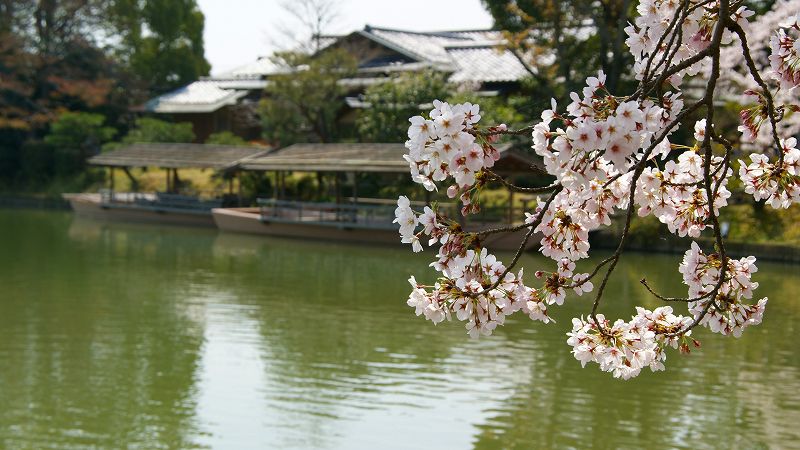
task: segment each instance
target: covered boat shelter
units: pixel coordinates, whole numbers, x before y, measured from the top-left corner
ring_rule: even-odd
[[[178,170],[184,168],[193,168],[208,169],[231,174],[235,174],[240,162],[245,159],[257,157],[268,152],[268,149],[258,147],[181,143],[135,143],[126,145],[114,150],[91,157],[88,161],[90,165],[106,167],[110,168],[109,189],[114,192],[114,170],[118,168],[122,169],[130,180],[134,191],[138,190],[138,184],[129,169],[133,168],[154,167],[166,170],[166,193],[177,194],[180,181]],[[233,177],[229,178],[229,191],[232,191]]]

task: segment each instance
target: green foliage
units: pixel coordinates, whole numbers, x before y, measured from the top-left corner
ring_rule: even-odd
[[[225,145],[229,145],[244,146],[250,145],[247,141],[229,131],[224,131],[211,134],[206,141],[207,144]]]
[[[434,99],[447,99],[454,86],[448,85],[445,73],[430,71],[416,73],[410,72],[388,79],[383,83],[373,85],[367,88],[364,95],[364,101],[369,104],[368,108],[359,110],[356,120],[356,125],[361,141],[370,142],[401,142],[407,140],[408,118],[419,114],[425,109],[420,106],[428,104]]]
[[[53,148],[55,171],[60,174],[70,174],[78,172],[84,169],[88,157],[99,152],[102,145],[111,140],[116,133],[115,128],[104,126],[105,117],[99,114],[80,112],[64,112],[56,121],[51,124],[50,131],[44,138],[44,142]]]
[[[135,74],[149,86],[151,93],[162,93],[194,81],[200,76],[209,74],[210,66],[204,56],[204,44],[203,39],[204,17],[194,0],[117,0],[111,2],[108,8],[109,20],[121,37],[121,41],[117,48],[120,58],[126,60]]]
[[[481,0],[494,19],[496,28],[504,30],[508,47],[520,54],[536,55],[526,62],[535,69],[539,94],[559,98],[580,87],[587,75],[595,74],[601,67],[608,76],[606,84],[613,93],[619,89],[621,81],[630,78],[631,57],[624,43],[626,37],[624,30],[635,11],[636,1],[628,0],[611,0],[566,2],[558,0],[529,0],[522,2],[514,0]],[[543,53],[555,54],[555,61],[541,65],[537,64],[538,56]],[[587,31],[586,24],[591,24],[592,30],[588,36],[582,37]],[[580,33],[576,32],[579,27],[583,28]]]
[[[342,131],[336,122],[337,116],[343,107],[343,98],[346,94],[346,89],[338,83],[340,79],[348,77],[355,73],[357,66],[356,59],[344,50],[332,49],[312,57],[297,53],[282,53],[275,56],[285,66],[288,72],[271,78],[260,106],[260,111],[263,122],[265,138],[273,144],[281,146],[304,141],[333,142],[342,137]]]
[[[175,143],[187,143],[192,142],[196,139],[190,122],[173,123],[164,121],[158,119],[145,117],[137,119],[134,128],[122,139],[122,143],[148,143],[152,142]]]
[[[411,72],[400,75],[381,83],[368,87],[365,92],[364,100],[370,107],[358,111],[356,122],[360,140],[368,142],[401,142],[407,139],[408,118],[428,111],[432,99],[440,99],[453,103],[471,102],[481,105],[481,125],[488,126],[504,123],[512,127],[523,123],[525,118],[520,111],[527,99],[519,96],[500,96],[492,97],[480,96],[468,91],[459,92],[459,86],[447,82],[445,73],[431,71],[417,73]]]

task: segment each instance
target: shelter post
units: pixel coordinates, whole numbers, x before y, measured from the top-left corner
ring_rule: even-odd
[[[358,203],[358,172],[353,172],[353,203],[356,204]]]
[[[180,184],[180,180],[178,174],[178,169],[174,167],[173,172],[173,189],[174,193],[178,193]]]
[[[133,176],[130,172],[129,168],[127,167],[123,167],[123,171],[130,181],[132,190],[137,193],[139,189],[139,185],[137,180]]]
[[[236,175],[238,188],[237,189],[237,206],[241,207],[243,202],[243,195],[242,178],[241,171],[236,171],[235,174]]]

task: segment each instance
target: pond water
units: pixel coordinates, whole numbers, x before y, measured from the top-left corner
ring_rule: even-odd
[[[412,449],[600,448],[798,448],[800,433],[800,351],[795,340],[800,332],[800,267],[762,263],[755,279],[761,283],[760,294],[771,298],[763,324],[747,330],[740,340],[698,331],[703,346],[688,356],[669,353],[666,372],[649,373],[624,383],[592,367],[582,370],[565,341],[571,317],[587,312],[589,299],[570,297],[564,307],[551,309],[558,324],[533,323],[524,316],[513,317],[490,338],[469,340],[461,323],[429,324],[406,306],[409,273],[430,279],[429,254],[415,255],[404,249],[355,246],[221,234],[214,231],[88,222],[60,212],[0,210],[0,448],[16,448]],[[644,274],[669,295],[681,295],[676,256],[629,254],[622,260],[602,308],[608,316],[630,318],[634,304],[659,306],[636,281]],[[531,274],[542,260],[532,255],[521,260]]]

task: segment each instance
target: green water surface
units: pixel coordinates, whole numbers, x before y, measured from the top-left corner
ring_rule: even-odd
[[[430,280],[429,251],[418,256],[403,248],[368,247],[220,234],[212,230],[100,223],[75,219],[70,213],[0,210],[0,449],[186,449],[431,449],[670,448],[703,449],[800,448],[800,279],[798,266],[761,263],[755,279],[763,284],[757,294],[771,297],[763,324],[746,331],[741,339],[697,332],[704,346],[688,356],[669,353],[666,372],[646,373],[631,381],[619,381],[591,366],[581,370],[565,341],[571,318],[589,311],[589,299],[571,296],[563,307],[551,309],[557,324],[534,323],[523,316],[513,317],[490,338],[469,340],[461,323],[429,324],[405,305],[408,274]],[[668,295],[685,295],[677,270],[679,256],[629,254],[622,260],[601,309],[607,316],[629,318],[635,305],[660,306],[637,282],[644,275]],[[532,255],[521,260],[530,275],[545,261]]]

